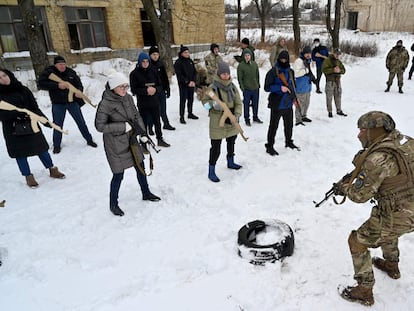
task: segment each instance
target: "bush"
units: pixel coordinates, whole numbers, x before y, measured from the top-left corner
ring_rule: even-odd
[[[340,44],[340,48],[342,52],[350,55],[361,57],[371,57],[376,56],[378,52],[378,48],[375,42],[358,42],[342,41]]]

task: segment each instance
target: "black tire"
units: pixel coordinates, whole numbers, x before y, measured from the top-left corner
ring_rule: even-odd
[[[278,220],[274,219],[266,221],[258,220],[250,222],[241,228],[238,233],[238,242],[239,246],[238,251],[239,256],[248,259],[250,263],[257,265],[263,265],[267,262],[274,262],[287,256],[291,256],[293,254],[294,246],[294,237],[293,232],[289,225]],[[271,227],[274,228],[281,232],[282,239],[272,244],[266,245],[260,245],[256,243],[256,235],[261,232],[266,231],[266,229]]]

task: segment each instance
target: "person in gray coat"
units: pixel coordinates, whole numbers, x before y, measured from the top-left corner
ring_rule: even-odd
[[[159,201],[159,197],[150,192],[144,169],[144,155],[139,144],[130,144],[131,131],[136,135],[140,135],[139,140],[144,143],[148,141],[148,137],[145,136],[145,127],[142,119],[134,103],[133,98],[127,91],[129,87],[127,77],[121,73],[116,72],[109,75],[105,91],[103,92],[102,99],[98,106],[95,121],[95,126],[98,131],[103,133],[104,148],[109,165],[113,174],[110,187],[110,209],[113,214],[119,216],[123,216],[124,212],[118,207],[118,196],[120,187],[124,174],[124,170],[134,166],[142,194],[142,200]]]

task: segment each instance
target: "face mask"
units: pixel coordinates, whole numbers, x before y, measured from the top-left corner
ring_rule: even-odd
[[[321,43],[314,43],[314,47],[318,47],[320,44]]]

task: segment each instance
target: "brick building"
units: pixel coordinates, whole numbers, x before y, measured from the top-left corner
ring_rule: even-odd
[[[57,54],[63,55],[69,63],[81,63],[117,57],[135,60],[139,50],[156,43],[151,24],[140,0],[35,0],[36,11],[43,31],[47,48],[51,58]],[[207,4],[200,0],[173,0],[172,5],[172,15],[171,28],[174,45],[180,44],[196,46],[214,42],[225,43],[225,27],[224,0],[212,0]],[[16,0],[0,0],[0,65],[12,69],[30,67],[30,59],[24,51],[28,51],[28,44],[22,29],[21,14]]]

